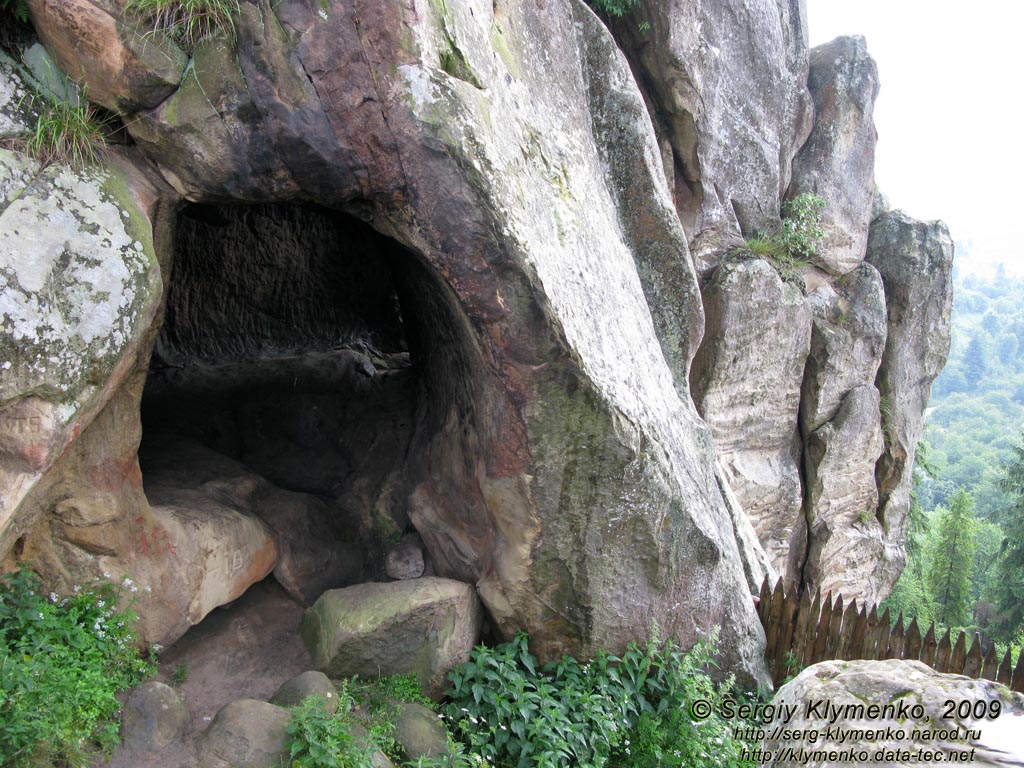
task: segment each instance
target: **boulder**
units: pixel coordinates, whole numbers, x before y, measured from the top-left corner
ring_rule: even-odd
[[[128,696],[122,710],[121,732],[124,745],[129,749],[151,753],[157,753],[184,735],[191,723],[189,711],[184,701],[175,689],[159,681],[149,681],[134,688]]]
[[[970,764],[1024,767],[1024,731],[1019,727],[1024,713],[1024,697],[995,682],[939,673],[919,661],[887,660],[883,661],[826,661],[809,667],[779,689],[771,702],[781,714],[765,729],[770,735],[762,744],[768,766],[804,765],[814,767],[868,763],[873,765],[902,766],[913,760],[943,765]],[[983,717],[964,717],[958,710],[962,701],[985,708]],[[857,738],[852,731],[870,731],[872,735]]]
[[[403,535],[399,542],[387,552],[385,563],[387,576],[392,579],[401,580],[418,578],[424,575],[425,566],[422,541],[418,534],[413,533]]]
[[[448,746],[448,732],[436,712],[420,704],[412,702],[401,702],[395,722],[395,740],[399,745],[406,760],[414,764],[422,757],[429,759],[442,759],[450,754]]]
[[[98,2],[83,0],[32,0],[27,3],[34,27],[64,72],[77,82],[88,82],[88,98],[114,111],[130,113],[153,108],[175,91],[188,62],[188,56],[164,36],[139,27],[136,20],[127,18],[124,0],[102,0]]]
[[[478,599],[472,586],[449,579],[422,578],[414,580],[363,584],[326,592],[303,616],[301,634],[315,666],[332,677],[361,676],[365,678],[415,673],[426,691],[432,695],[441,695],[446,685],[446,675],[451,668],[467,659],[478,638],[482,617]]]
[[[614,24],[616,35],[637,67],[652,104],[652,117],[671,145],[673,162],[666,164],[674,178],[675,202],[699,266],[712,265],[729,249],[720,242],[729,235],[750,235],[771,229],[779,220],[781,196],[790,183],[791,161],[811,130],[812,110],[807,86],[808,56],[806,11],[801,4],[774,0],[672,0],[668,2],[645,4],[642,10]]]
[[[148,335],[160,302],[162,286],[147,209],[152,188],[129,167],[111,163],[100,171],[76,171],[56,163],[42,169],[37,161],[19,153],[0,148],[0,361],[0,489],[0,552],[6,552],[17,538],[33,527],[38,517],[18,510],[30,492],[127,379]]]
[[[867,52],[864,37],[839,37],[827,44],[816,47],[810,53],[809,87],[814,100],[815,116],[814,129],[794,160],[792,179],[788,192],[788,197],[810,192],[820,196],[827,202],[821,214],[825,236],[819,247],[816,262],[824,269],[835,274],[845,274],[857,267],[864,259],[874,194],[874,155],[877,136],[872,119],[873,109],[879,86],[877,67]]]
[[[691,381],[694,401],[712,430],[725,478],[751,523],[775,571],[786,572],[802,502],[798,436],[796,426],[803,373],[811,336],[811,314],[799,288],[783,280],[774,267],[762,259],[726,261],[713,274],[703,293],[708,332],[694,362]]]
[[[278,768],[287,761],[289,754],[286,744],[287,735],[286,729],[291,717],[287,710],[269,703],[252,699],[242,699],[227,704],[219,711],[207,729],[198,740],[196,746],[197,764],[199,768]]]
[[[290,707],[298,705],[305,699],[311,696],[318,696],[323,698],[325,702],[325,709],[328,714],[332,714],[338,709],[338,694],[334,685],[326,675],[321,672],[309,670],[283,683],[270,699],[270,703],[282,707]]]
[[[885,553],[876,568],[879,595],[887,594],[903,569],[905,562],[904,542],[915,452],[923,431],[925,411],[933,382],[945,364],[949,352],[952,299],[952,271],[953,245],[946,226],[940,222],[919,222],[896,210],[882,214],[872,222],[868,244],[868,261],[881,275],[885,289],[888,335],[877,379],[886,446],[876,469],[876,480],[880,497],[878,518],[885,531]]]

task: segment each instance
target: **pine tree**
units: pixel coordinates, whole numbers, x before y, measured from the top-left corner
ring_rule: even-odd
[[[968,492],[961,487],[951,498],[949,509],[941,511],[927,575],[927,584],[935,609],[935,617],[937,621],[948,626],[962,626],[967,622],[969,615],[972,577],[976,545],[975,536],[974,499]]]
[[[970,386],[977,386],[986,373],[988,367],[986,343],[979,335],[974,335],[971,340],[964,354],[962,366],[965,378]]]
[[[1005,535],[996,564],[995,599],[997,612],[994,622],[995,633],[1002,639],[1011,640],[1024,626],[1024,537],[1024,446],[1018,446],[1014,448],[1015,458],[1007,465],[1000,486],[1011,498],[1011,507],[1002,511],[999,521]]]

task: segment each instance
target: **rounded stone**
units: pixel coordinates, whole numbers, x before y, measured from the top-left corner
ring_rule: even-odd
[[[312,670],[304,672],[281,685],[271,698],[269,703],[282,707],[289,707],[299,705],[302,701],[311,696],[321,696],[325,702],[325,710],[328,714],[332,714],[338,709],[338,698],[336,688],[327,676],[321,672]]]
[[[150,681],[137,686],[130,694],[124,706],[122,722],[122,733],[125,746],[131,749],[154,753],[163,749],[183,735],[190,725],[190,716],[187,706],[177,691],[162,682]]]

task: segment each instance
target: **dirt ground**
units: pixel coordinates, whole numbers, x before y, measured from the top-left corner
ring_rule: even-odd
[[[245,698],[268,699],[282,683],[310,668],[310,660],[298,633],[303,607],[293,600],[270,578],[252,587],[231,606],[217,609],[161,655],[158,679],[170,684],[176,675],[185,679],[177,686],[192,714],[192,727],[183,740],[154,755],[118,748],[109,763],[98,761],[95,768],[194,768],[196,761],[193,749],[196,738],[205,730],[219,709],[233,700]]]

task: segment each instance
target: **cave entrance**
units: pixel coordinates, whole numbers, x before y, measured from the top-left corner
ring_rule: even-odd
[[[381,577],[384,547],[408,530],[406,468],[422,391],[415,354],[410,354],[410,317],[403,313],[401,284],[423,267],[400,244],[353,217],[304,203],[252,205],[188,205],[178,217],[165,318],[153,354],[142,402],[143,439],[140,451],[145,490],[155,514],[171,515],[223,551],[232,573],[259,570],[260,547],[245,538],[269,530],[277,545],[272,574],[290,594],[308,604],[327,589]],[[203,514],[260,523],[228,525],[210,524]]]

